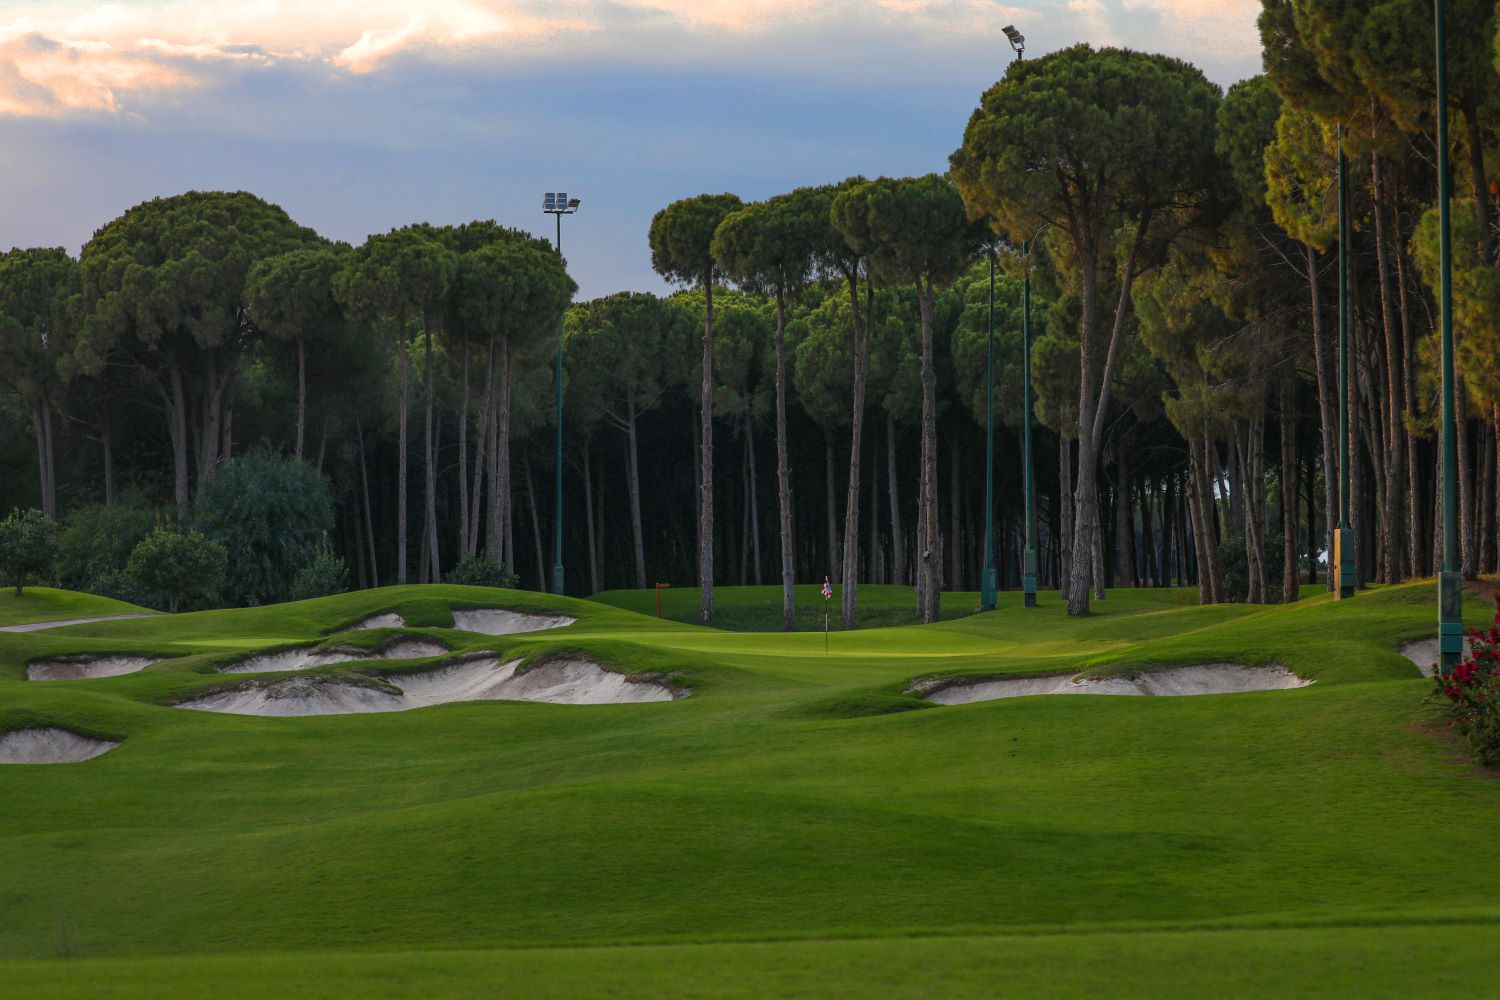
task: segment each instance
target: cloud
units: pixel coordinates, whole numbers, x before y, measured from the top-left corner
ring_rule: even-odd
[[[333,77],[376,75],[412,59],[445,62],[483,61],[488,69],[525,60],[563,61],[584,56],[662,68],[727,62],[766,70],[783,48],[807,56],[804,40],[827,42],[822,59],[837,64],[846,54],[844,40],[879,36],[912,48],[949,49],[982,43],[1007,53],[999,28],[1014,21],[1030,34],[1033,56],[1076,39],[1103,44],[1169,35],[1194,50],[1225,56],[1253,41],[1254,0],[1027,0],[1027,6],[995,0],[421,0],[168,0],[144,4],[74,0],[7,2],[0,16],[0,116],[42,116],[138,112],[166,94],[211,86],[231,67],[267,71],[292,64]]]

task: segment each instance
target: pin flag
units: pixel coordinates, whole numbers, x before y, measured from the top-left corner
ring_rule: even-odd
[[[822,588],[822,595],[825,600],[826,601],[832,598],[832,591],[829,578],[825,576],[825,581]]]

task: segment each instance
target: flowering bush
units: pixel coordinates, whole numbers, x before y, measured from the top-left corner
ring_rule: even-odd
[[[1435,677],[1437,699],[1444,707],[1450,724],[1465,740],[1479,762],[1486,765],[1500,764],[1500,596],[1496,596],[1495,624],[1489,629],[1471,629],[1468,655],[1450,674]]]

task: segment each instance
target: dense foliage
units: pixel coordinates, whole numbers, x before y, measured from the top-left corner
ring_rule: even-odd
[[[38,509],[14,510],[4,521],[0,521],[0,578],[13,587],[17,596],[22,595],[25,583],[44,580],[51,576],[56,564],[59,549],[55,523]]]
[[[225,577],[227,554],[223,546],[196,531],[178,532],[169,528],[159,527],[137,544],[131,554],[126,571],[131,581],[144,592],[163,595],[167,610],[172,612],[191,607],[213,606],[218,601]]]

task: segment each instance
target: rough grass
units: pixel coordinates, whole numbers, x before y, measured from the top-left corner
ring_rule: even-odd
[[[126,739],[117,750],[83,765],[1,769],[0,978],[26,995],[693,995],[1236,995],[1457,993],[1500,972],[1500,784],[1482,776],[1426,727],[1428,684],[1395,649],[1435,627],[1431,582],[1282,607],[1196,607],[1182,591],[1114,591],[1089,618],[1069,620],[1050,594],[1031,612],[1005,594],[999,611],[926,626],[831,635],[734,632],[658,620],[609,604],[459,587],[392,588],[276,607],[102,623],[0,638],[0,729],[35,719]],[[411,624],[442,626],[451,606],[557,610],[580,618],[568,629],[498,638],[430,630],[455,647],[530,656],[568,648],[632,669],[679,673],[696,692],[683,702],[614,706],[467,703],[393,714],[275,720],[188,712],[161,704],[220,682],[213,665],[251,650],[320,640],[376,611],[400,610]],[[1045,697],[923,710],[904,688],[929,674],[1059,671],[1224,661],[1280,663],[1319,682],[1305,689],[1194,698]],[[180,654],[137,674],[92,681],[25,683],[26,659],[104,649]],[[1470,601],[1473,624],[1489,610]]]

